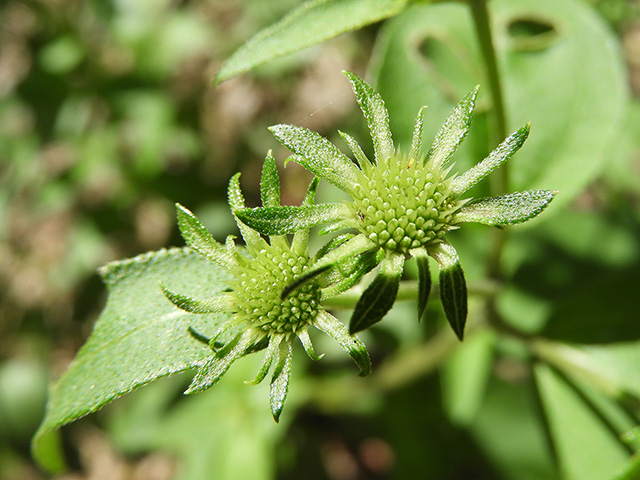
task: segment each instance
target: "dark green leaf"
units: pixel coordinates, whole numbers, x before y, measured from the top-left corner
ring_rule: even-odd
[[[472,201],[464,205],[453,217],[453,223],[474,222],[489,225],[511,225],[525,222],[539,215],[549,204],[558,192],[547,190],[528,190],[495,197],[488,197]]]
[[[362,295],[356,306],[350,321],[349,332],[353,334],[365,329],[380,321],[392,307],[397,294],[405,260],[404,255],[391,253],[382,260],[378,274]]]
[[[176,290],[188,290],[196,295],[211,296],[221,291],[228,276],[207,260],[197,254],[181,249],[175,249],[146,254],[129,260],[112,263],[102,268],[100,273],[109,291],[107,305],[98,320],[91,335],[67,371],[52,387],[46,415],[33,441],[34,457],[46,468],[57,468],[40,453],[49,433],[85,415],[99,410],[102,406],[142,385],[164,376],[190,369],[202,364],[213,353],[189,334],[189,326],[210,334],[216,326],[229,317],[223,315],[192,315],[180,310],[165,298],[159,286],[160,281]]]
[[[258,33],[248,41],[227,60],[215,77],[218,83],[246,72],[269,61],[314,45],[341,34],[387,18],[396,14],[404,8],[407,0],[314,0],[305,3],[278,22]]]
[[[432,283],[430,271],[428,254],[424,248],[418,248],[410,251],[411,256],[416,260],[418,268],[418,320],[421,320],[428,301]]]
[[[444,310],[448,321],[458,338],[462,341],[463,339],[467,315],[467,291],[465,278],[455,249],[449,244],[442,243],[429,250],[429,254],[436,259],[440,268],[439,279],[440,295]]]
[[[355,183],[363,184],[363,175],[354,163],[325,138],[317,133],[302,127],[281,124],[268,128],[280,142],[296,155],[289,158],[295,161],[320,178],[332,184],[348,193],[353,193]]]
[[[373,143],[376,162],[386,161],[390,159],[394,156],[394,147],[389,124],[389,116],[383,100],[379,93],[373,90],[372,87],[365,82],[356,75],[350,72],[344,72],[352,84],[356,98],[367,121],[368,127]]]
[[[306,229],[324,223],[335,222],[351,214],[344,204],[335,204],[324,204],[304,206],[290,206],[268,207],[247,208],[234,211],[238,218],[249,227],[265,235],[282,235],[294,233],[299,230]]]
[[[280,205],[280,184],[276,166],[271,150],[269,150],[263,165],[260,189],[262,204],[265,207],[276,207]]]

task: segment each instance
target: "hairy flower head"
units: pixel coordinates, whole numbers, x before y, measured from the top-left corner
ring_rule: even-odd
[[[351,202],[313,205],[308,207],[273,207],[237,210],[236,215],[246,224],[265,234],[283,234],[327,222],[326,232],[349,228],[358,234],[323,257],[288,287],[287,292],[292,291],[325,269],[367,252],[382,252],[378,274],[363,294],[355,309],[350,325],[351,334],[380,321],[394,303],[406,258],[413,257],[417,261],[419,273],[418,316],[423,313],[431,286],[428,257],[434,258],[438,264],[441,298],[447,319],[458,337],[462,340],[467,313],[467,297],[466,284],[457,253],[445,235],[467,221],[499,226],[522,223],[538,215],[552,200],[557,192],[546,190],[533,190],[479,199],[461,198],[467,191],[513,155],[523,144],[529,133],[530,125],[526,124],[507,138],[487,157],[462,175],[450,175],[452,156],[468,133],[478,88],[474,88],[454,109],[438,133],[429,151],[424,153],[422,146],[424,106],[418,113],[409,154],[403,154],[394,146],[389,125],[389,116],[381,96],[356,75],[346,72],[368,125],[374,148],[374,160],[369,159],[354,138],[340,131],[357,162],[352,161],[325,138],[305,128],[289,125],[275,125],[270,130],[294,154],[289,158],[349,194]]]

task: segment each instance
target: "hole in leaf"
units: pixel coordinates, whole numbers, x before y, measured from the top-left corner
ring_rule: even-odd
[[[549,48],[556,40],[558,36],[558,30],[552,21],[545,19],[533,17],[522,18],[514,19],[508,24],[507,29],[512,45],[515,49],[535,51]]]

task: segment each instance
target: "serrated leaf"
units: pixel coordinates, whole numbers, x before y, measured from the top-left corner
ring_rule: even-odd
[[[362,183],[363,175],[352,161],[335,147],[331,142],[317,133],[305,128],[291,125],[280,124],[268,128],[281,143],[295,154],[290,159],[298,163],[318,177],[325,180],[348,193],[354,193],[354,183]]]
[[[274,158],[271,150],[269,150],[264,162],[262,172],[260,188],[261,199],[263,207],[276,207],[280,205],[280,183]]]
[[[341,34],[379,21],[394,15],[403,9],[408,0],[316,0],[306,2],[278,22],[258,33],[249,40],[228,59],[217,74],[215,81],[218,83],[246,72],[258,66],[287,54],[301,50]]]
[[[373,143],[376,163],[389,160],[394,156],[394,147],[389,124],[389,115],[382,98],[372,87],[361,79],[356,75],[350,72],[344,72],[351,83],[358,103],[367,121],[368,127]]]
[[[236,260],[227,249],[215,240],[204,226],[192,212],[180,204],[176,204],[178,223],[181,234],[187,245],[200,254],[224,268],[230,268],[236,264]]]
[[[318,204],[320,205],[298,206],[259,207],[236,210],[237,217],[246,225],[265,235],[279,235],[292,234],[299,230],[306,229],[324,223],[335,222],[350,214],[348,208],[343,204]]]
[[[445,243],[441,243],[430,249],[429,254],[438,262],[440,270],[439,277],[440,296],[447,320],[457,336],[462,342],[463,338],[467,314],[467,289],[463,271],[461,267],[457,253],[451,245]]]
[[[437,134],[432,145],[427,157],[433,164],[434,168],[439,168],[447,164],[461,143],[467,135],[469,130],[474,109],[479,86],[477,86],[464,97],[452,111],[447,119]]]
[[[320,311],[314,322],[314,326],[328,335],[336,341],[349,355],[360,369],[360,376],[365,376],[372,372],[371,360],[364,344],[359,338],[349,333],[347,327],[330,314],[325,311]]]
[[[411,257],[415,258],[418,268],[418,320],[421,320],[428,301],[432,283],[430,271],[428,254],[424,248],[410,250]]]
[[[283,338],[280,343],[278,359],[270,385],[270,402],[272,414],[275,421],[278,422],[284,406],[288,392],[289,381],[291,374],[292,356],[293,352],[292,347],[292,343],[285,338]]]
[[[471,201],[463,206],[453,217],[453,223],[474,222],[489,225],[511,225],[525,222],[539,215],[549,204],[558,192],[547,190],[529,190],[522,192],[518,192],[495,197],[489,197]]]
[[[183,248],[149,253],[129,260],[111,263],[101,269],[101,275],[109,291],[107,303],[89,338],[65,373],[52,387],[45,417],[33,441],[33,457],[45,468],[57,468],[41,454],[41,446],[46,443],[45,437],[51,432],[83,416],[96,411],[106,404],[138,387],[158,378],[200,366],[211,354],[211,350],[192,337],[188,331],[189,327],[208,333],[229,317],[225,315],[192,315],[180,310],[165,298],[159,286],[161,282],[176,290],[187,289],[197,295],[212,296],[223,290],[227,275],[210,262],[199,255]]]
[[[452,194],[457,195],[464,193],[509,159],[515,152],[519,150],[529,135],[530,129],[530,123],[527,123],[507,138],[483,160],[460,176],[453,179],[451,183]]]
[[[364,292],[356,305],[355,309],[350,321],[349,332],[353,334],[365,329],[380,321],[392,307],[397,294],[404,264],[404,255],[392,253],[384,257],[380,265],[380,270],[372,282]]]

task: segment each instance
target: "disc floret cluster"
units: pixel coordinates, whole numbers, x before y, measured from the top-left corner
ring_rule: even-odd
[[[340,131],[355,160],[350,159],[324,137],[300,126],[278,125],[269,128],[278,140],[294,154],[288,159],[299,163],[315,175],[339,188],[350,196],[349,202],[292,207],[264,207],[239,209],[234,212],[247,225],[267,235],[284,235],[325,223],[324,232],[348,229],[356,234],[328,253],[290,284],[285,292],[289,293],[327,270],[358,257],[374,253],[378,272],[357,303],[349,325],[351,334],[360,331],[381,320],[394,303],[406,259],[413,257],[417,262],[419,279],[418,317],[422,316],[432,286],[428,257],[434,258],[439,267],[440,295],[446,317],[458,337],[462,340],[467,316],[467,290],[463,271],[456,250],[445,237],[448,232],[467,222],[498,226],[522,223],[540,214],[554,198],[557,192],[548,190],[532,190],[479,199],[462,198],[466,192],[512,156],[524,144],[531,126],[526,124],[507,138],[482,161],[461,175],[450,175],[452,156],[468,133],[478,90],[477,86],[455,107],[441,128],[428,152],[424,152],[422,147],[424,106],[418,111],[409,152],[405,155],[394,146],[389,125],[389,116],[382,97],[369,85],[353,73],[346,73],[367,122],[373,144],[374,158],[370,160],[355,139]]]
[[[294,341],[298,338],[309,357],[315,360],[322,358],[315,353],[309,333],[309,327],[315,327],[332,337],[353,359],[360,369],[360,375],[367,375],[371,369],[369,356],[363,343],[348,332],[348,328],[321,307],[321,301],[328,296],[340,293],[360,278],[357,272],[349,278],[338,277],[335,281],[322,287],[316,278],[292,290],[285,296],[282,292],[310,268],[311,260],[308,253],[308,229],[298,229],[290,242],[286,237],[273,235],[265,239],[257,231],[237,222],[247,248],[236,247],[233,237],[228,237],[224,245],[217,242],[195,216],[183,206],[177,205],[178,220],[181,233],[187,244],[195,251],[229,273],[231,278],[224,293],[205,299],[196,298],[162,287],[166,297],[179,308],[195,314],[212,313],[228,314],[228,319],[219,326],[211,338],[206,338],[196,332],[192,332],[196,338],[208,344],[213,354],[198,370],[186,393],[203,391],[217,383],[236,359],[251,353],[265,349],[264,359],[255,378],[247,383],[260,384],[274,365],[270,388],[270,403],[273,416],[278,420],[287,397]],[[264,163],[261,190],[263,205],[275,206],[280,204],[279,182],[273,157],[270,152]],[[244,209],[238,174],[230,180],[228,192],[230,206],[235,210]],[[301,206],[312,206],[317,184],[314,179]]]

